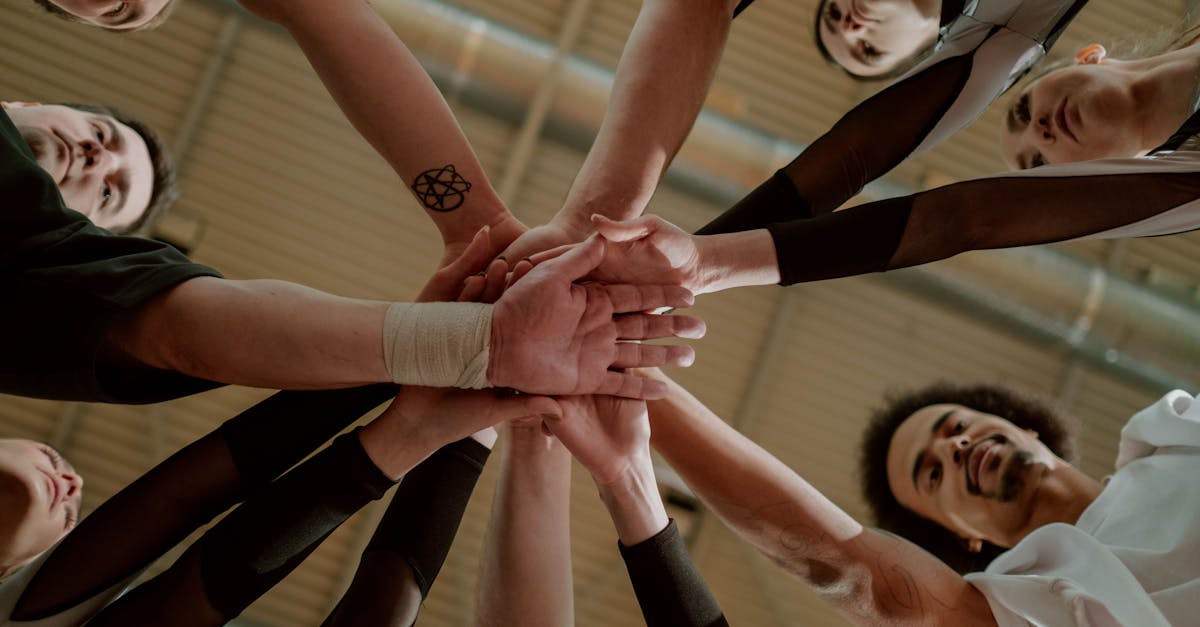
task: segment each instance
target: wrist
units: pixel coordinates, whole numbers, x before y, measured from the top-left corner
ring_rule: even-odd
[[[767,229],[756,229],[750,231],[712,235],[695,236],[698,261],[694,288],[690,288],[696,294],[709,293],[737,287],[778,284],[780,277],[774,241]]]
[[[629,547],[652,537],[666,527],[669,521],[659,493],[648,451],[643,455],[639,455],[624,472],[614,477],[603,479],[593,476],[601,499],[609,512],[621,542]]]

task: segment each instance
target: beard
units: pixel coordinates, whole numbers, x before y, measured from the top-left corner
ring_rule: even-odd
[[[995,497],[1002,502],[1012,502],[1023,492],[1029,470],[1032,466],[1034,461],[1032,453],[1026,450],[1017,450],[1013,454],[1001,479],[1000,493]]]

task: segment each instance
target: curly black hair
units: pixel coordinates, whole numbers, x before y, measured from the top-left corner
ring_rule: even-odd
[[[926,549],[960,573],[980,572],[996,557],[1007,549],[985,542],[979,553],[969,552],[955,533],[901,505],[892,492],[887,478],[886,461],[892,437],[900,424],[918,410],[935,404],[955,404],[1003,418],[1020,428],[1033,430],[1047,447],[1060,458],[1070,459],[1072,446],[1069,420],[1046,403],[1003,387],[991,385],[964,386],[941,382],[917,390],[885,398],[885,405],[874,412],[864,433],[859,462],[863,494],[871,509],[878,527],[901,536]]]

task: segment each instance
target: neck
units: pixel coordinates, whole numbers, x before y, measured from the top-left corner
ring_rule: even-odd
[[[1200,78],[1200,46],[1190,46],[1145,59],[1123,63],[1131,75],[1130,92],[1141,117],[1145,122],[1141,143],[1144,150],[1151,150],[1167,140],[1193,112]]]
[[[1103,489],[1102,483],[1088,476],[1078,469],[1059,459],[1056,465],[1046,470],[1046,476],[1039,482],[1037,491],[1031,498],[1030,516],[1028,521],[1014,532],[1010,538],[1005,538],[1006,546],[1011,547],[1037,528],[1053,523],[1075,524],[1085,509],[1093,503]]]

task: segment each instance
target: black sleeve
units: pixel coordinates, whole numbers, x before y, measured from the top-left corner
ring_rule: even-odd
[[[396,385],[383,384],[352,389],[331,391],[279,392],[225,423],[220,428],[174,454],[115,495],[86,518],[52,552],[21,595],[12,616],[18,620],[36,620],[76,606],[140,571],[191,533],[255,491],[261,489],[366,412],[395,395]]]
[[[0,326],[5,359],[0,362],[0,393],[68,400],[116,402],[157,402],[211,388],[213,383],[169,372],[146,369],[113,369],[98,360],[99,350],[111,327],[122,315],[156,295],[184,281],[201,276],[220,276],[215,270],[189,261],[185,256],[164,243],[141,238],[115,236],[92,224],[86,217],[65,207],[55,183],[37,164],[11,120],[0,111],[0,193],[4,198],[4,210],[0,212],[0,279],[5,287],[0,294]]]
[[[415,585],[421,599],[425,598],[449,552],[471,495],[491,450],[472,438],[466,438],[442,448],[405,475],[363,554],[351,585],[323,625],[327,627],[342,627],[408,625],[414,620],[417,609],[406,601],[413,596],[401,594],[398,588],[409,580]]]
[[[672,520],[665,529],[649,539],[630,547],[618,544],[644,617],[648,627],[716,627],[728,625],[721,609],[689,557],[675,522]]]
[[[1155,159],[1115,160],[1041,168],[1025,173],[969,181],[909,196],[870,203],[828,215],[767,225],[775,243],[783,285],[919,265],[968,251],[1048,243],[1087,237],[1118,237],[1160,235],[1197,228],[1200,221],[1200,155],[1179,155],[1176,163]]]
[[[170,569],[127,594],[103,610],[89,625],[95,626],[183,624],[192,625],[220,625],[232,619],[297,567],[332,531],[369,502],[379,499],[394,483],[379,470],[364,451],[357,431],[341,436],[326,448],[246,501],[201,537]]]

